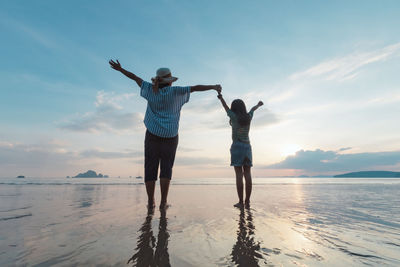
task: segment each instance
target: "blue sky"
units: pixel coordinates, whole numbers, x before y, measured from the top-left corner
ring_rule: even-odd
[[[227,101],[242,97],[250,108],[261,99],[266,104],[255,114],[250,135],[253,147],[255,176],[332,174],[360,170],[400,170],[400,127],[398,121],[400,109],[400,34],[400,4],[396,1],[280,1],[195,1],[98,1],[94,2],[68,1],[2,1],[0,5],[1,55],[0,77],[2,81],[0,93],[0,177],[13,177],[20,174],[31,176],[65,176],[92,169],[115,176],[142,175],[144,127],[142,121],[147,103],[139,97],[137,85],[108,67],[109,58],[119,59],[123,66],[148,81],[159,67],[168,66],[178,78],[177,85],[211,84],[220,83]],[[227,118],[213,92],[193,93],[190,101],[182,110],[179,147],[174,171],[175,177],[230,177],[233,172],[229,166],[230,129]]]

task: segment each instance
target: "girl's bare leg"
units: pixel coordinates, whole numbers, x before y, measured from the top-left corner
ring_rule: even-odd
[[[242,166],[234,166],[236,177],[236,185],[239,201],[240,202],[234,205],[236,207],[243,205],[243,171]]]
[[[250,198],[252,190],[252,182],[251,171],[251,167],[249,166],[243,166],[244,172],[245,182],[246,196],[245,201],[245,205],[248,206],[250,205]]]

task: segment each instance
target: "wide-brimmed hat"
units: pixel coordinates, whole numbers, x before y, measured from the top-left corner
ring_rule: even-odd
[[[152,79],[153,83],[157,81],[159,82],[157,83],[167,83],[174,82],[179,79],[177,77],[173,77],[169,68],[159,68],[156,73],[156,77],[153,77]]]

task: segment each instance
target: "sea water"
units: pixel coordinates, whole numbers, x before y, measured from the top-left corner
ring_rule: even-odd
[[[144,255],[149,264],[154,261],[154,252],[160,249],[157,240],[164,240],[161,249],[167,263],[173,266],[239,266],[244,262],[250,262],[255,266],[279,265],[320,266],[357,266],[361,265],[378,266],[400,266],[400,179],[378,178],[254,178],[251,210],[240,211],[231,206],[236,197],[234,180],[222,178],[192,179],[173,179],[169,198],[173,204],[164,220],[156,214],[150,222],[145,207],[146,195],[142,180],[134,178],[11,178],[0,180],[0,266],[39,265],[43,266],[98,265],[126,266],[127,260],[136,255]],[[151,241],[148,246],[143,246],[143,239],[146,235]]]

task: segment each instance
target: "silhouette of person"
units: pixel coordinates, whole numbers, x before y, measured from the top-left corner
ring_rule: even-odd
[[[151,224],[154,213],[154,209],[148,209],[148,213],[146,217],[145,221],[139,231],[140,234],[137,240],[137,246],[134,255],[128,260],[127,264],[132,263],[133,266],[147,267],[148,266],[154,267],[157,266],[170,266],[169,256],[168,249],[169,233],[167,227],[167,223],[166,210],[161,210],[160,213],[159,230],[157,240],[154,236]]]

